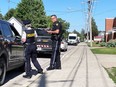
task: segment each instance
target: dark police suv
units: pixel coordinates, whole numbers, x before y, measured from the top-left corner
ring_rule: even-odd
[[[23,46],[21,42],[21,37],[14,27],[9,23],[5,21],[1,20],[0,21],[0,84],[1,86],[4,82],[6,74],[6,72],[10,70],[15,68],[19,68],[20,66],[20,70],[24,70],[24,54],[23,50],[24,50]]]
[[[40,53],[47,54],[51,54],[52,52],[52,44],[51,35],[46,32],[46,29],[42,28],[37,28],[39,29],[35,29],[37,34],[36,42],[37,46],[37,52]]]

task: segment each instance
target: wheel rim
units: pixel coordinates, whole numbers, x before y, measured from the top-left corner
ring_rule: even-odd
[[[4,83],[6,72],[6,68],[4,63],[2,62],[0,65],[0,85]]]

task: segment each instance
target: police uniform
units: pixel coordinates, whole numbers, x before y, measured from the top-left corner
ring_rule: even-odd
[[[57,29],[59,29],[59,33],[57,34],[53,34],[51,35],[52,45],[52,54],[50,62],[50,66],[46,69],[48,70],[57,69],[61,69],[61,65],[60,54],[60,50],[61,38],[62,26],[60,22],[57,21],[53,23],[52,30],[53,31]]]
[[[31,76],[31,65],[30,60],[32,60],[32,62],[38,71],[38,73],[43,73],[43,70],[38,62],[36,58],[37,58],[37,53],[36,49],[37,49],[35,42],[35,34],[34,30],[30,27],[29,27],[25,30],[26,31],[22,33],[25,33],[23,35],[23,39],[25,37],[26,38],[25,45],[26,45],[25,52],[25,69],[26,75],[22,76],[26,78],[31,78],[32,74]]]

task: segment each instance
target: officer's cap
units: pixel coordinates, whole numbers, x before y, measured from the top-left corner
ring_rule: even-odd
[[[31,21],[29,20],[23,20],[23,24],[26,25],[31,24]]]

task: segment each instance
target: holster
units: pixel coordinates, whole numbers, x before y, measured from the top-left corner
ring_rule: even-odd
[[[58,35],[53,35],[55,36],[51,36],[51,40],[58,40]]]

